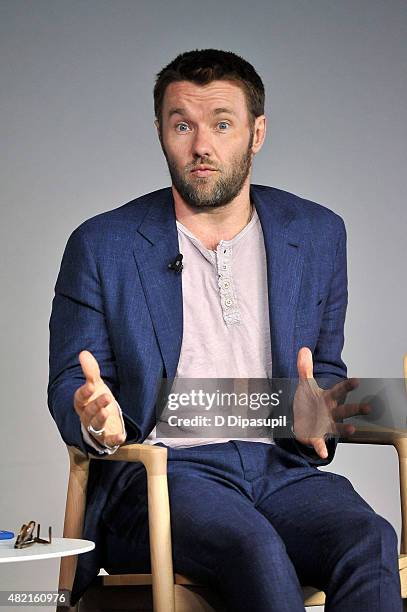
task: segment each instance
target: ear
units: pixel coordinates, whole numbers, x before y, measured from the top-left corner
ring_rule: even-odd
[[[160,132],[160,125],[158,119],[155,119],[154,122],[154,124],[157,130],[157,134],[162,147],[162,142]]]
[[[264,142],[266,134],[266,119],[265,114],[255,118],[254,132],[252,148],[253,154],[256,154],[261,148]]]

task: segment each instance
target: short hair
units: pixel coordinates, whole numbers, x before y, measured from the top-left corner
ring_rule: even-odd
[[[168,85],[173,82],[177,82],[186,80],[197,84],[204,85],[216,80],[231,80],[241,87],[245,95],[249,117],[249,122],[252,127],[256,117],[264,114],[265,92],[262,80],[252,65],[242,57],[232,52],[214,49],[197,49],[180,54],[157,74],[154,89],[154,109],[156,118],[159,122],[161,131],[162,121],[162,110],[165,91]]]

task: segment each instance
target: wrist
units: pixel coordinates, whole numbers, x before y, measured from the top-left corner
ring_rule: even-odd
[[[313,448],[312,449],[315,447],[311,444],[308,444],[297,437],[297,436],[294,430],[294,426],[292,423],[291,427],[291,431],[295,440],[300,444],[301,444],[309,448]]]
[[[88,432],[90,437],[97,447],[101,450],[105,450],[109,451],[114,452],[120,447],[120,444],[114,445],[113,446],[109,445],[104,441],[103,436],[104,435],[93,435],[92,432],[87,429]]]

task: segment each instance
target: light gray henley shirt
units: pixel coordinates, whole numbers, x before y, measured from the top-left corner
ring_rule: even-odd
[[[272,367],[265,246],[259,216],[254,208],[251,220],[232,240],[221,240],[215,251],[208,249],[183,225],[177,220],[179,252],[183,254],[182,286],[183,300],[183,337],[180,356],[172,392],[176,391],[178,379],[248,379],[252,378],[271,379]],[[187,437],[177,438],[157,437],[155,427],[144,442],[148,444],[162,442],[168,446],[179,447],[193,446],[227,441],[232,438],[201,438],[195,437],[193,428],[186,431]],[[271,438],[248,438],[249,441],[273,443]]]

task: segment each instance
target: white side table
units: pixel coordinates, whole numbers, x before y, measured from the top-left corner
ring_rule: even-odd
[[[89,540],[62,538],[52,538],[51,544],[42,544],[36,543],[22,549],[14,549],[15,537],[0,546],[0,563],[6,563],[37,560],[70,556],[89,552],[95,548],[95,543]]]

